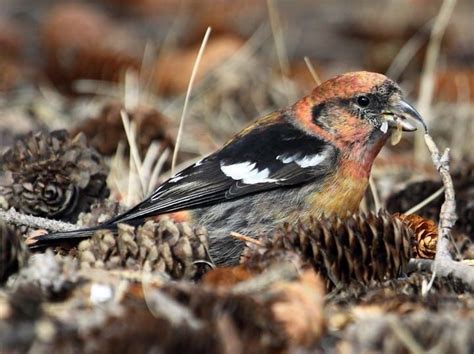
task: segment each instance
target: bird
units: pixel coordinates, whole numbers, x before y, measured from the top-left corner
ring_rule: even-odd
[[[66,240],[79,240],[91,237],[97,229],[114,229],[120,222],[135,225],[150,217],[184,211],[190,221],[207,228],[209,237],[209,254],[215,265],[230,265],[238,263],[244,244],[229,234],[235,232],[252,237],[269,234],[274,228],[283,223],[294,223],[306,217],[343,216],[357,211],[367,188],[373,162],[390,135],[396,128],[411,132],[417,129],[413,122],[420,122],[427,132],[427,127],[419,113],[403,96],[401,89],[396,83],[382,74],[363,71],[342,74],[325,81],[295,103],[258,119],[238,133],[218,150],[179,172],[161,184],[150,196],[127,211],[97,226],[84,229],[40,235],[29,242],[31,248],[45,247]]]

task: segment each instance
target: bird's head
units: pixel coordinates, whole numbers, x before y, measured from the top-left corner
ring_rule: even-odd
[[[412,120],[421,122],[426,130],[426,126],[418,112],[404,99],[401,90],[397,84],[382,74],[367,72],[353,72],[334,77],[315,88],[310,95],[299,101],[293,107],[293,114],[296,124],[308,132],[321,136],[341,148],[375,150],[376,154],[395,128],[400,128],[406,131],[413,131],[417,128],[412,124]]]

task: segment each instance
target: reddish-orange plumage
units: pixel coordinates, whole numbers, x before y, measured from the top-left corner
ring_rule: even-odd
[[[381,86],[387,79],[387,77],[381,74],[362,71],[358,72],[349,73],[337,76],[323,83],[315,88],[312,92],[310,96],[314,100],[313,104],[318,104],[323,101],[336,97],[343,98],[351,98],[356,94],[369,92],[378,86]]]

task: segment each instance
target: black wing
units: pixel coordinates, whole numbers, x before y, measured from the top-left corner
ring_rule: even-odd
[[[37,237],[35,246],[46,244],[55,240],[89,237],[96,229],[111,227],[120,222],[130,223],[155,215],[201,207],[242,197],[250,194],[278,188],[295,186],[316,181],[331,173],[338,157],[337,149],[329,143],[317,137],[306,134],[286,120],[272,121],[266,124],[262,124],[249,131],[244,131],[220,150],[180,172],[165,182],[148,198],[128,211],[96,227],[85,230],[44,235]]]
[[[162,184],[149,198],[121,216],[116,217],[113,222],[124,222],[135,219],[187,209],[195,208],[217,203],[251,194],[286,186],[293,186],[315,181],[325,176],[331,172],[338,156],[334,146],[317,137],[306,134],[288,122],[282,121],[262,126],[238,137],[226,145],[222,149],[180,172]]]

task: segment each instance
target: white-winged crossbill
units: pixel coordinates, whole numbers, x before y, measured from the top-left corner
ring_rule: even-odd
[[[410,132],[416,128],[408,122],[409,117],[424,123],[413,107],[403,100],[401,91],[397,84],[383,75],[369,72],[355,72],[338,76],[325,82],[291,106],[265,116],[244,129],[220,149],[178,173],[158,187],[150,197],[124,213],[96,227],[83,230],[43,235],[36,238],[34,248],[66,239],[78,239],[90,237],[96,229],[113,228],[119,223],[137,223],[148,217],[185,210],[193,222],[207,227],[210,239],[210,254],[215,264],[231,264],[237,262],[243,246],[241,242],[230,236],[232,231],[251,236],[264,234],[283,222],[293,222],[308,215],[344,215],[357,210],[366,190],[373,161],[391,133],[392,128],[398,125]]]

